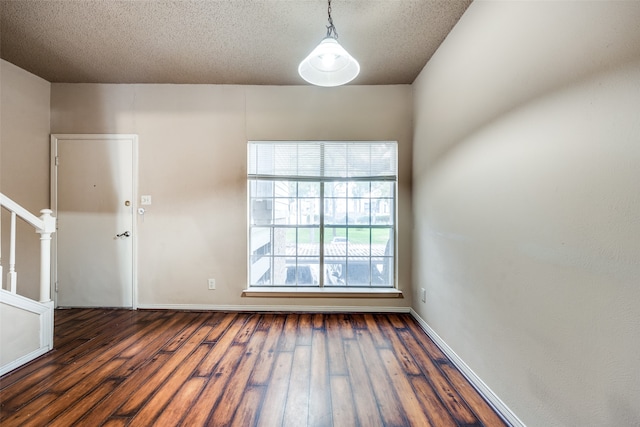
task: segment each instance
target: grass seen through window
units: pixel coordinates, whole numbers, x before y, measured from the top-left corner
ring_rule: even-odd
[[[335,237],[346,238],[349,243],[362,244],[369,244],[371,235],[371,244],[381,244],[386,245],[390,234],[388,229],[348,228],[348,239],[347,236],[347,228],[325,228],[325,243],[331,243]],[[298,228],[298,243],[319,243],[319,228]],[[296,229],[291,228],[287,230],[287,241],[291,242],[295,241]]]

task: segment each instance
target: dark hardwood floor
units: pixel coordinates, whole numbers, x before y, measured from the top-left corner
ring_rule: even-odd
[[[506,425],[425,334],[411,316],[402,314],[286,314],[71,309],[55,311],[55,350],[0,378],[0,426],[174,426],[228,426],[502,426]]]

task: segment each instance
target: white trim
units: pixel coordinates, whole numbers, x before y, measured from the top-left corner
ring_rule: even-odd
[[[136,310],[138,306],[138,221],[139,217],[138,210],[138,204],[140,201],[138,184],[139,164],[138,134],[131,134],[125,136],[132,138],[132,195],[132,235],[133,239],[132,244],[132,309]]]
[[[50,204],[53,216],[57,218],[57,202],[58,198],[57,193],[57,161],[58,157],[57,142],[58,135],[51,134],[50,137]],[[58,307],[58,295],[57,272],[58,268],[57,257],[57,244],[58,240],[57,236],[58,224],[56,221],[56,232],[52,234],[51,249],[50,268],[51,282],[50,297],[54,302],[54,307]]]
[[[359,298],[363,299],[368,298],[403,298],[403,292],[395,288],[375,288],[331,287],[313,288],[315,287],[249,287],[242,292],[242,297],[281,297],[312,298]]]
[[[18,294],[14,294],[4,289],[0,289],[0,303],[2,303],[28,311],[35,314],[41,315],[47,312],[49,307],[45,303],[41,303],[26,297],[22,296]]]
[[[410,307],[344,306],[312,306],[290,305],[221,305],[196,304],[139,304],[137,309],[155,309],[203,311],[236,311],[259,312],[353,312],[374,313],[378,312],[383,313],[410,313]]]
[[[35,350],[28,354],[21,357],[16,360],[5,365],[0,368],[0,376],[1,376],[29,362],[45,354],[51,350],[45,347],[40,348]]]
[[[42,348],[46,348],[48,350],[53,350],[54,328],[54,303],[52,299],[48,301],[40,304],[46,305],[47,311],[43,313],[40,317],[40,344]]]
[[[412,307],[410,313],[425,332],[448,358],[453,364],[475,388],[478,392],[493,408],[506,421],[513,427],[527,427],[511,410],[471,369],[446,343],[418,314]]]

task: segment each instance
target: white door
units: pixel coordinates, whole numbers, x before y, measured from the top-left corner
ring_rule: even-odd
[[[58,223],[56,251],[55,286],[57,307],[134,307],[134,239],[135,177],[137,157],[137,135],[52,135],[52,204]]]

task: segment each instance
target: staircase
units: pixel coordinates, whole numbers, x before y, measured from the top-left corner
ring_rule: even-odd
[[[51,298],[51,235],[56,230],[56,219],[51,216],[52,211],[48,209],[41,210],[41,216],[37,217],[0,192],[0,206],[10,213],[9,260],[6,285],[3,281],[4,276],[3,271],[1,245],[0,246],[0,376],[40,356],[53,348],[53,322],[54,304]],[[39,300],[37,301],[18,294],[18,273],[16,269],[16,223],[18,219],[27,222],[40,236],[40,269]]]

